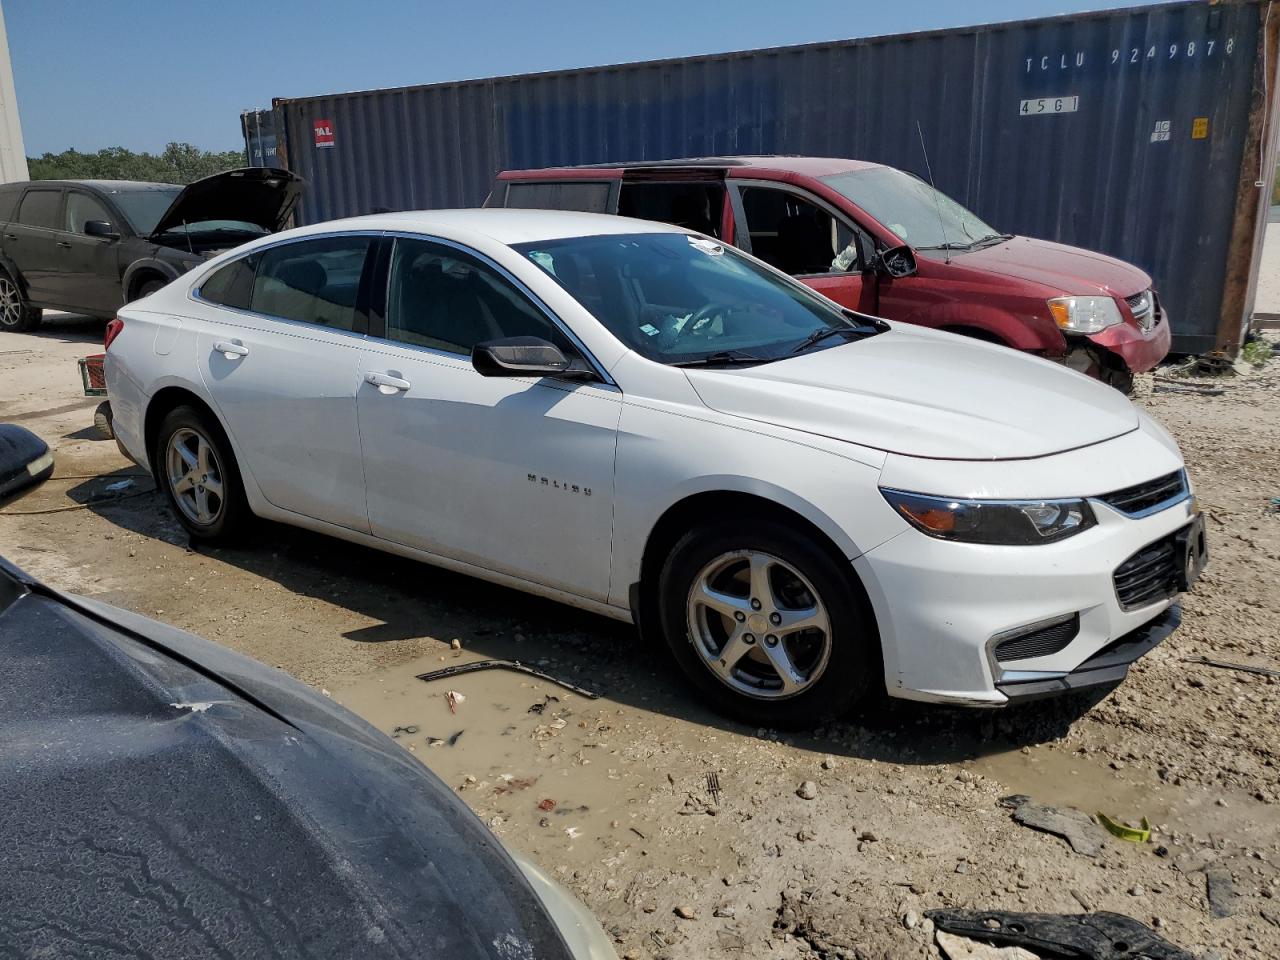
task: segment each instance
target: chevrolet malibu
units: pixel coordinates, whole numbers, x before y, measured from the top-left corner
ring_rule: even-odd
[[[815,724],[879,690],[917,700],[991,706],[1122,680],[1130,663],[1168,636],[1180,621],[1177,600],[1205,564],[1204,528],[1177,445],[1166,431],[1117,392],[1061,365],[949,333],[899,325],[847,310],[745,253],[679,227],[587,213],[489,209],[389,214],[331,222],[266,237],[225,254],[124,310],[108,325],[106,371],[121,448],[153,473],[191,537],[211,541],[240,534],[256,516],[291,523],[590,609],[662,636],[703,698],[734,717],[769,726]]]

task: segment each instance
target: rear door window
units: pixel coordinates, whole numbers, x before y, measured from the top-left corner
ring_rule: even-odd
[[[505,206],[510,208],[531,209],[544,209],[604,213],[609,213],[611,181],[600,180],[587,182],[554,182],[508,183]]]
[[[720,238],[725,189],[722,183],[685,183],[624,182],[620,189],[618,215],[672,224]]]
[[[254,312],[338,330],[363,332],[365,325],[363,314],[357,309],[361,283],[373,238],[366,236],[335,236],[305,240],[269,248],[261,251],[250,298],[250,309]]]
[[[24,225],[58,230],[61,226],[59,214],[61,205],[62,191],[45,189],[28,190],[21,202],[18,219]]]

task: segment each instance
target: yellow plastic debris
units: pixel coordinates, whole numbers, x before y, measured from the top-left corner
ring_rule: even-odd
[[[1151,835],[1151,829],[1148,819],[1144,816],[1141,821],[1141,828],[1130,827],[1123,823],[1113,819],[1098,811],[1096,815],[1101,825],[1110,833],[1120,839],[1135,843],[1145,843],[1150,841]]]

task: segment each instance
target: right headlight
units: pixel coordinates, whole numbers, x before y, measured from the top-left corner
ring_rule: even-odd
[[[1077,534],[1096,524],[1096,519],[1088,503],[1082,499],[1015,501],[956,499],[882,488],[880,492],[891,506],[917,529],[932,537],[973,543],[999,545],[1031,545],[1055,542]]]
[[[1118,306],[1113,298],[1102,296],[1069,296],[1051,299],[1047,301],[1051,313],[1056,323],[1064,332],[1089,335],[1098,333],[1107,328],[1122,323],[1123,319]]]

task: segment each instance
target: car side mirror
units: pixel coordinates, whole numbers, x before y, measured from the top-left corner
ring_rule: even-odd
[[[917,273],[917,261],[913,250],[907,245],[901,245],[883,250],[876,257],[876,269],[892,278],[903,278]]]
[[[522,336],[487,341],[474,345],[472,353],[472,364],[478,373],[487,377],[562,376],[575,373],[574,364],[556,345],[538,337]]]
[[[120,234],[115,230],[110,222],[101,220],[89,220],[84,223],[82,230],[85,235],[95,237],[112,240],[116,240],[120,239]]]

